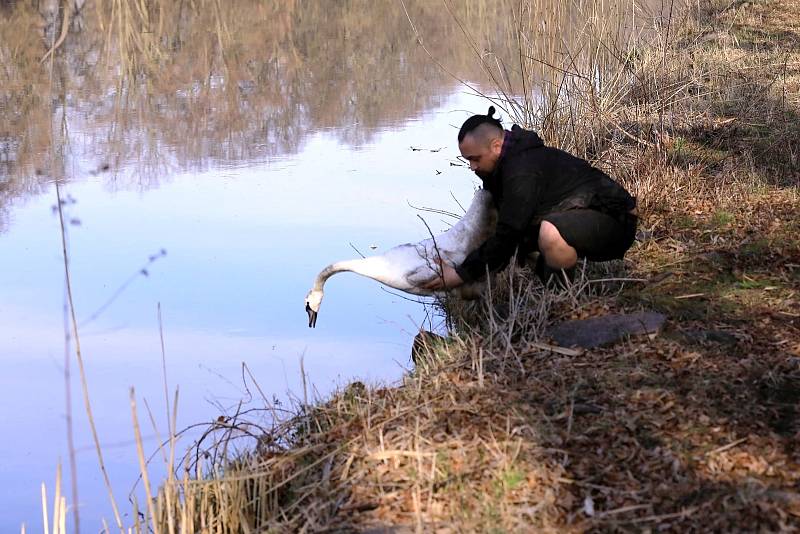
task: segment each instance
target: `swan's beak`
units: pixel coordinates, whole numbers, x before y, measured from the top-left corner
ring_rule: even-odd
[[[311,309],[309,305],[307,303],[306,306],[306,310],[308,315],[309,321],[309,322],[308,326],[311,328],[315,328],[317,317],[317,312]]]

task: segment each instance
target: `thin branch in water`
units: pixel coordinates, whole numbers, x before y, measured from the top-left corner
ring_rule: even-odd
[[[147,267],[162,257],[166,256],[167,252],[163,247],[158,253],[149,256],[148,261],[144,266],[140,268],[121,284],[106,302],[102,305],[86,319],[82,321],[79,325],[81,327],[85,326],[99,317],[127,288],[132,283],[141,276],[147,277],[149,274]],[[162,350],[163,348],[163,338],[162,340]]]
[[[419,304],[424,305],[428,303],[420,298],[414,299],[416,298],[411,298],[396,292],[389,290],[382,286],[381,285],[380,289],[389,294],[405,300]]]
[[[438,274],[442,283],[442,288],[444,292],[448,289],[445,284],[444,275],[444,266],[438,245],[437,245],[435,237],[426,221],[419,215],[417,215],[425,225],[433,242],[434,248],[436,252],[438,261]],[[447,325],[448,331],[451,327],[449,316],[451,316],[447,301],[446,299],[440,299],[440,304],[445,312],[445,316],[447,319]]]
[[[443,270],[443,262],[435,237],[430,228],[427,222],[418,213],[418,217],[423,223],[426,227],[433,242],[434,248],[437,256],[439,268],[438,273],[444,285]]]
[[[461,216],[457,214],[443,210],[432,208],[426,207],[416,206],[407,201],[407,204],[412,208],[420,211],[434,213],[439,214],[457,219],[461,219]],[[459,205],[463,210],[463,206]]]
[[[354,251],[362,257],[360,258],[365,258],[366,256],[359,251],[353,244],[352,242],[349,242],[349,244]]]
[[[173,434],[175,429],[170,426],[170,404],[168,382],[167,377],[166,360],[162,318],[160,301],[157,304],[157,311],[159,330],[161,354],[162,358],[162,369],[166,411],[169,436]]]
[[[456,197],[452,191],[449,192],[451,196],[456,203],[461,209],[465,214],[467,210],[466,210]]]
[[[68,298],[65,293],[63,308],[64,332],[65,341],[64,339],[64,374],[65,390],[66,426],[68,450],[70,466],[71,488],[73,502],[79,502],[76,451],[74,443],[72,408],[72,393],[70,367],[71,354],[70,347],[69,310]],[[74,512],[75,516],[75,525],[76,533],[79,532],[79,519],[77,507]]]

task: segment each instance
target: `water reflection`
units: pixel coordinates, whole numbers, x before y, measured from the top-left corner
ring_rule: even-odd
[[[356,147],[370,142],[379,131],[402,123],[437,105],[453,84],[419,47],[406,17],[411,17],[426,37],[425,46],[445,65],[466,77],[479,74],[470,46],[454,46],[461,31],[446,8],[423,1],[407,1],[408,16],[401,3],[358,0],[337,3],[257,2],[242,0],[227,2],[151,2],[143,13],[131,1],[79,2],[81,10],[68,10],[65,39],[50,60],[39,63],[60,35],[67,3],[40,1],[37,9],[29,2],[14,3],[0,12],[0,64],[8,76],[0,97],[0,161],[1,205],[13,196],[35,191],[38,180],[25,180],[38,169],[59,179],[70,179],[110,163],[113,173],[135,162],[137,184],[150,186],[176,169],[199,169],[296,153],[311,134],[331,129],[339,142]],[[495,3],[484,3],[480,12],[464,6],[457,8],[476,35],[496,35],[496,28],[486,28]]]

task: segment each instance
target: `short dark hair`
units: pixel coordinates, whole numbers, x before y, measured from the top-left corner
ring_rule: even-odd
[[[468,118],[463,124],[458,134],[458,142],[461,143],[466,135],[474,130],[483,124],[489,124],[501,130],[503,129],[500,119],[493,117],[495,110],[494,106],[490,106],[486,115],[474,115]]]

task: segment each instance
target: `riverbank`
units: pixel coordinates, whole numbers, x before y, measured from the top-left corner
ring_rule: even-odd
[[[188,479],[162,488],[156,513],[166,525],[178,521],[190,531],[215,521],[223,532],[272,529],[276,531],[376,531],[497,532],[610,530],[747,531],[800,528],[800,194],[798,190],[800,139],[800,2],[767,0],[752,2],[701,2],[684,21],[654,37],[651,49],[630,60],[635,82],[614,111],[613,124],[603,123],[584,138],[601,139],[586,150],[640,198],[640,238],[623,263],[591,267],[582,280],[605,278],[641,280],[578,285],[567,292],[547,292],[526,269],[499,275],[490,297],[476,304],[447,303],[455,331],[446,341],[432,343],[400,387],[374,389],[355,382],[322,404],[302,407],[280,427],[258,437],[258,447],[229,461],[221,478]],[[643,310],[659,311],[669,318],[659,335],[634,337],[604,348],[564,353],[547,349],[546,327],[561,321]],[[220,431],[241,431],[245,419],[219,421]],[[220,439],[215,450],[224,456],[230,440]]]

